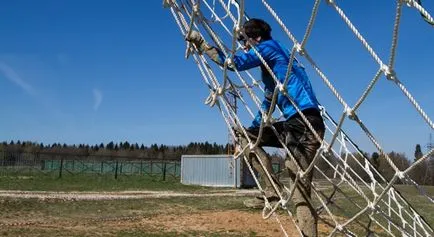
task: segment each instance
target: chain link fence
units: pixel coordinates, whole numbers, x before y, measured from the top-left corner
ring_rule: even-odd
[[[7,176],[9,177],[27,175],[53,175],[62,178],[65,174],[70,175],[94,174],[97,175],[112,175],[116,179],[120,176],[131,176],[135,175],[142,176],[162,177],[163,181],[167,178],[180,178],[180,161],[176,160],[152,159],[138,159],[134,157],[99,156],[56,153],[26,152],[21,153],[4,151],[0,151],[0,176]]]

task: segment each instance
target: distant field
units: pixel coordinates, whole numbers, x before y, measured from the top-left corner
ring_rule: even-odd
[[[254,193],[235,196],[237,190],[231,189],[209,188],[181,185],[177,179],[169,179],[163,182],[160,177],[122,176],[118,178],[91,175],[65,176],[61,179],[44,175],[39,176],[0,177],[0,190],[26,190],[41,191],[92,192],[96,191],[102,195],[107,192],[132,191],[155,191],[164,193],[169,191],[174,194],[184,194],[188,196],[167,196],[132,199],[94,200],[35,198],[24,199],[20,198],[0,197],[0,236],[151,236],[282,236],[279,225],[273,218],[264,221],[261,216],[261,210],[253,210],[244,208],[242,202]],[[434,223],[434,205],[418,194],[412,187],[404,186],[397,187],[403,194],[432,226]],[[279,215],[287,231],[293,231],[294,227],[290,219],[284,215]],[[321,223],[320,232],[323,236],[331,230]],[[425,187],[430,196],[434,195],[434,187]],[[352,208],[349,202],[345,208]],[[217,193],[223,196],[210,196]],[[204,196],[194,196],[200,194]]]

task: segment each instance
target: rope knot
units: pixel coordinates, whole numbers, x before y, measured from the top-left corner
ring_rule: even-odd
[[[274,121],[273,117],[272,116],[268,116],[268,115],[267,113],[263,113],[263,121],[265,125],[271,125]]]
[[[224,65],[225,67],[234,68],[235,68],[234,65],[234,63],[231,57],[229,57],[225,60]]]
[[[205,101],[205,104],[211,106],[209,107],[213,107],[218,101],[218,97],[222,95],[224,91],[222,87],[219,87],[216,89],[211,90],[209,95]]]
[[[323,142],[319,148],[318,149],[319,151],[317,152],[324,154],[330,152],[330,150],[326,148],[328,148],[328,146]]]
[[[326,3],[330,5],[334,5],[335,3],[335,1],[333,0],[326,0]]]
[[[404,3],[409,7],[414,7],[415,5],[415,1],[411,0],[402,0],[403,4]]]
[[[172,6],[173,2],[173,0],[163,0],[163,8],[168,8]]]
[[[381,69],[384,73],[386,77],[388,80],[392,80],[392,81],[396,80],[396,75],[395,71],[388,66],[387,65],[383,65],[382,64]]]
[[[370,202],[368,205],[369,208],[373,211],[375,211],[375,206],[373,202]]]
[[[353,109],[349,107],[346,107],[345,112],[345,114],[350,118],[348,119],[355,120],[357,117]]]
[[[237,23],[234,27],[234,31],[236,32],[237,36],[242,35],[242,27],[238,24]]]
[[[280,92],[282,92],[282,93],[286,91],[286,89],[284,85],[284,84],[279,83],[277,86]]]
[[[193,5],[193,12],[195,15],[199,15],[200,9],[199,2]]]
[[[255,87],[259,86],[259,82],[257,80],[253,80],[253,86],[257,86]]]
[[[305,53],[305,52],[300,43],[296,43],[294,46],[294,47],[299,55],[304,55]]]
[[[401,179],[404,179],[405,177],[405,173],[401,171],[397,171],[399,172],[396,172],[396,176]]]
[[[253,143],[249,143],[249,146],[250,150],[253,150],[255,147]]]

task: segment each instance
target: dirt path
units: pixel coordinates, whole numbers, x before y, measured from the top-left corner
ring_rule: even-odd
[[[273,218],[265,220],[261,216],[260,211],[256,212],[248,212],[232,210],[227,211],[205,211],[197,214],[187,215],[182,217],[171,215],[167,215],[159,216],[158,219],[149,218],[141,220],[140,224],[145,226],[162,227],[169,231],[174,231],[184,233],[199,231],[207,232],[211,230],[216,233],[232,234],[241,234],[241,236],[284,236],[279,223]],[[298,236],[295,231],[295,227],[289,217],[281,216],[279,218],[286,231],[289,236]]]
[[[162,191],[131,191],[109,192],[63,192],[41,191],[0,190],[0,197],[17,198],[35,198],[44,200],[49,199],[74,200],[105,200],[128,199],[160,198],[173,197],[207,197],[230,196],[253,196],[260,193],[256,190],[221,190],[213,192],[203,193],[188,193],[184,192]]]

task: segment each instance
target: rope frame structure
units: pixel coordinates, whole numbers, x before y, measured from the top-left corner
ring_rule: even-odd
[[[371,236],[371,234],[393,236],[434,236],[434,230],[403,196],[394,187],[397,181],[414,185],[429,203],[434,203],[433,198],[426,195],[424,189],[409,177],[409,172],[434,155],[434,148],[405,170],[400,170],[384,150],[372,131],[368,129],[359,117],[358,110],[382,76],[397,86],[430,128],[434,130],[434,123],[399,79],[397,74],[394,70],[402,9],[405,5],[419,12],[425,21],[430,24],[434,22],[429,12],[424,9],[420,0],[397,0],[389,58],[385,61],[375,51],[335,0],[323,0],[326,4],[336,12],[378,65],[377,71],[355,104],[351,106],[347,103],[313,59],[305,47],[313,29],[321,0],[313,0],[312,11],[303,38],[299,41],[287,27],[270,4],[265,0],[258,0],[293,43],[288,69],[292,68],[296,55],[304,58],[325,84],[343,107],[343,111],[338,121],[334,120],[323,106],[321,111],[326,127],[326,137],[322,140],[294,102],[286,92],[286,87],[290,77],[291,70],[287,70],[287,74],[283,83],[279,81],[255,47],[252,48],[266,69],[274,79],[276,86],[269,111],[261,111],[261,101],[256,94],[265,92],[252,73],[248,71],[228,73],[228,69],[233,63],[233,56],[243,47],[237,40],[242,25],[248,18],[245,7],[247,1],[241,0],[163,0],[163,6],[169,9],[184,39],[194,30],[200,32],[204,38],[209,39],[220,49],[227,58],[223,66],[218,66],[212,63],[191,44],[187,42],[186,58],[191,56],[196,64],[210,93],[205,103],[217,107],[235,140],[236,136],[232,128],[239,128],[248,140],[248,145],[240,146],[234,158],[243,158],[252,174],[255,174],[248,158],[243,155],[245,150],[253,150],[258,146],[264,127],[269,126],[277,133],[272,123],[283,117],[282,111],[273,111],[279,93],[285,95],[294,106],[315,136],[322,144],[309,167],[304,170],[299,166],[297,160],[281,140],[284,154],[296,164],[298,172],[294,183],[301,182],[313,168],[329,186],[325,189],[316,183],[312,183],[312,199],[315,199],[320,219],[329,229],[329,236],[340,234],[351,236]],[[342,126],[348,119],[358,125],[394,172],[394,176],[389,181],[380,174],[366,156],[343,130]],[[284,236],[288,236],[288,232],[280,221],[281,210],[292,217],[293,213],[289,205],[296,186],[286,187],[280,192],[269,173],[267,175],[281,200],[276,204],[270,204],[258,179],[253,177],[265,199],[265,206],[262,213],[264,219],[273,217],[279,224]],[[257,140],[250,140],[238,115],[229,100],[229,93],[236,95],[250,117],[254,117],[253,111],[258,110],[262,112],[262,119]],[[297,225],[296,220],[292,219],[300,235],[301,231]],[[352,207],[349,211],[348,204]]]

